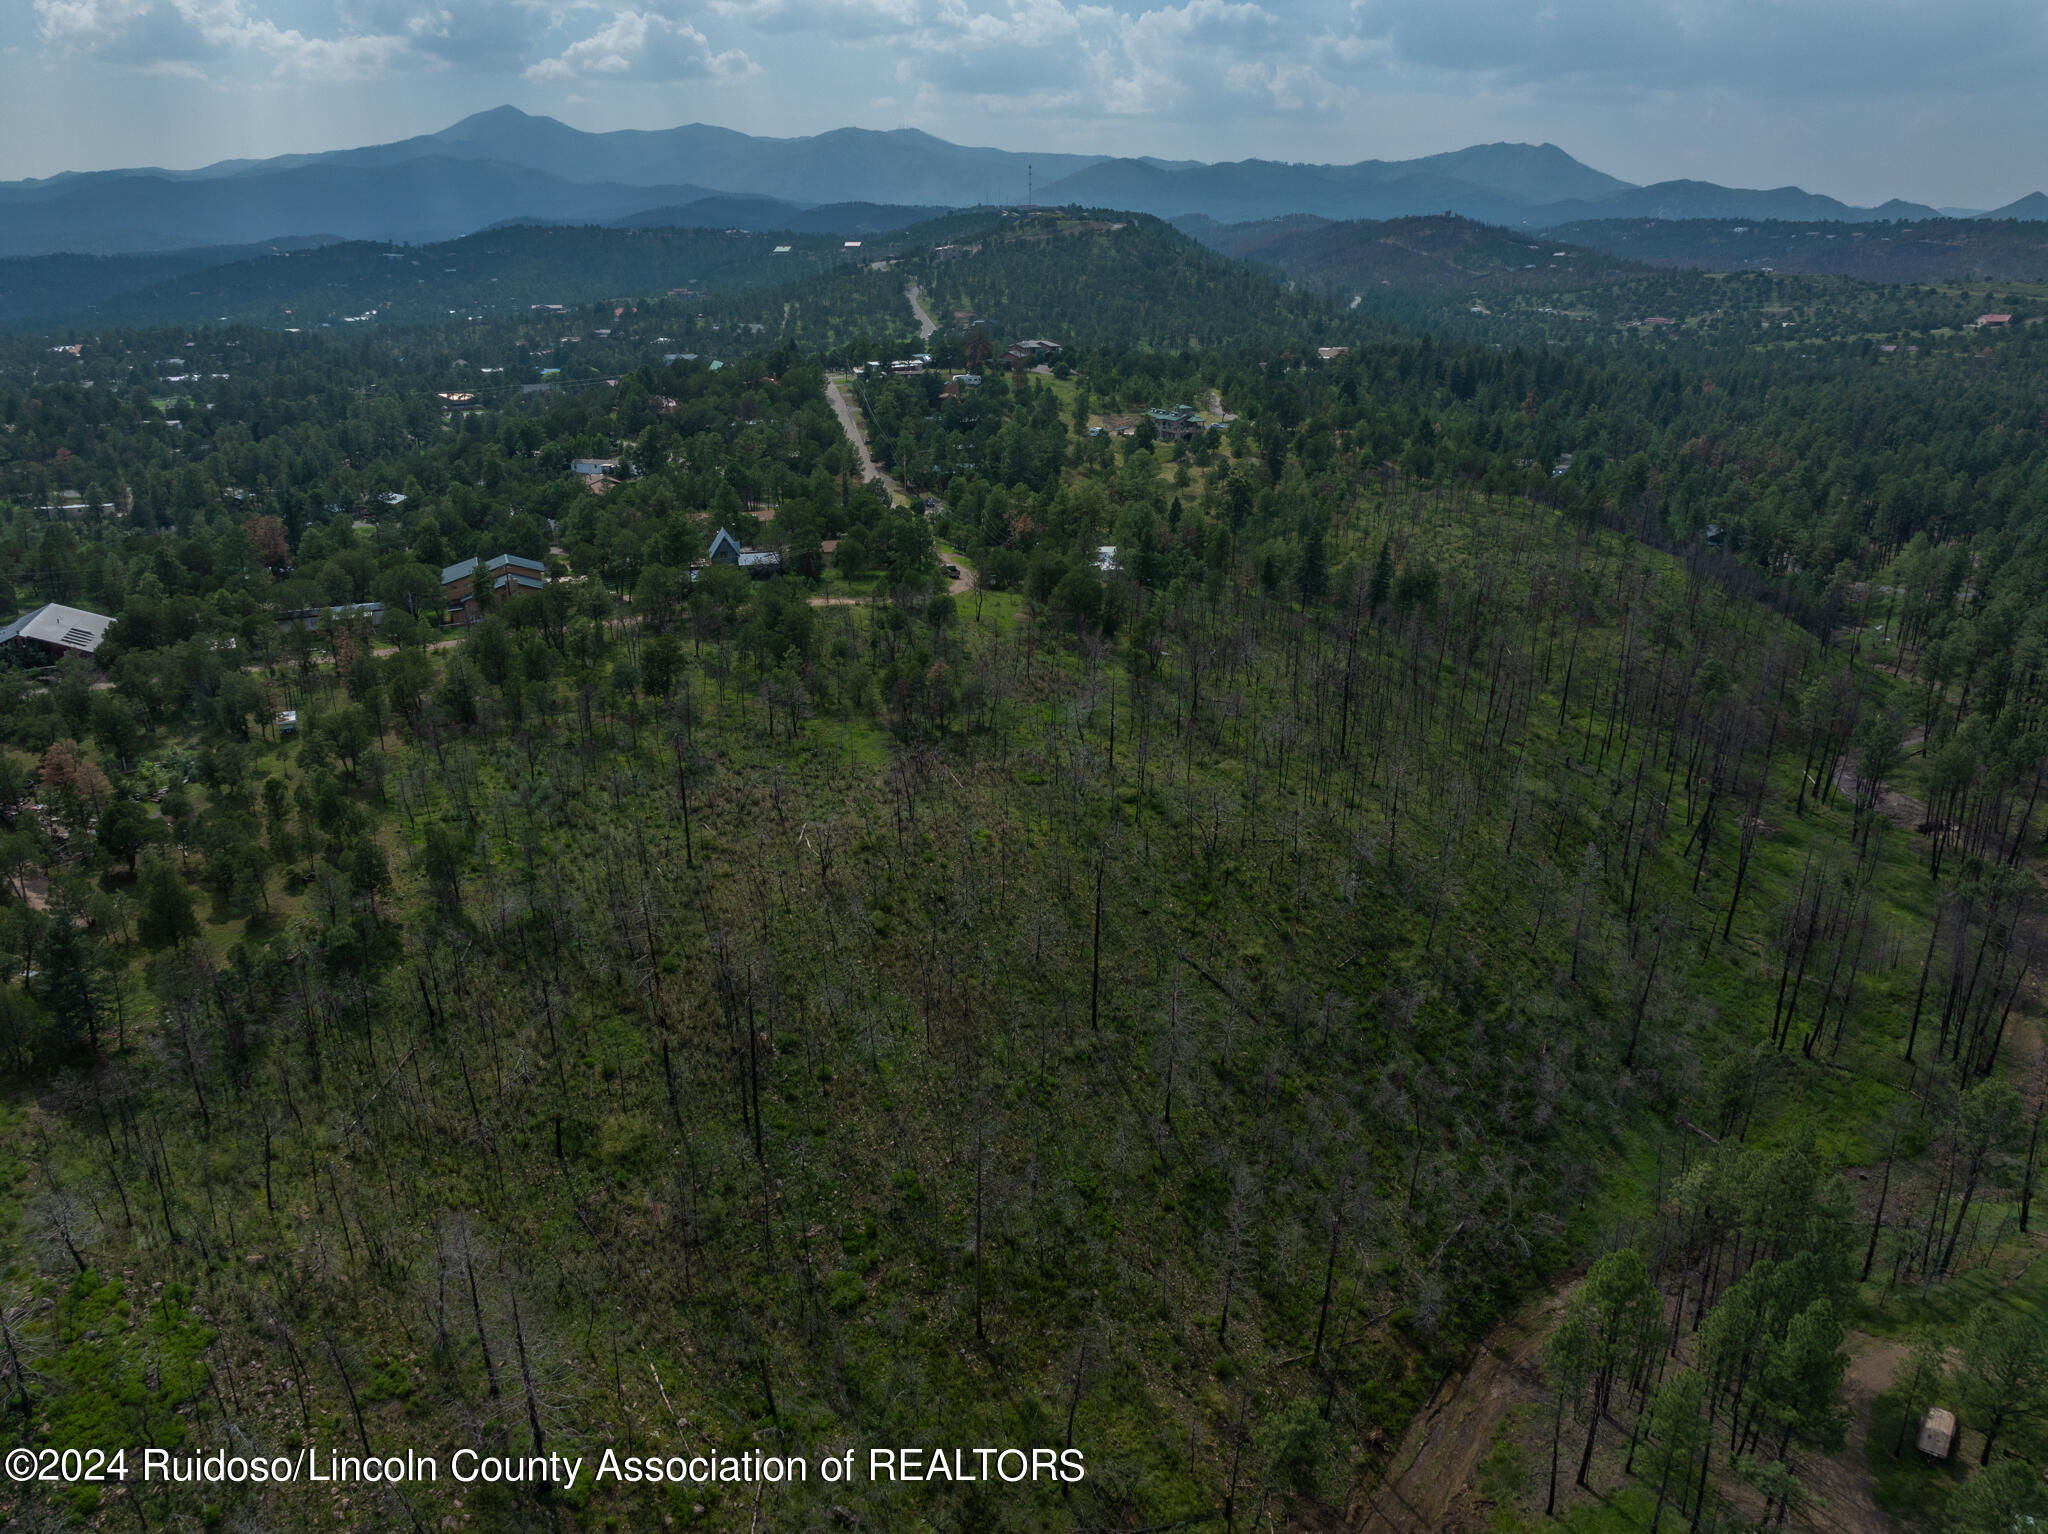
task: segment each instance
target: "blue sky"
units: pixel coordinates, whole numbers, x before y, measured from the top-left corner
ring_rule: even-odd
[[[0,0],[0,178],[149,163],[174,166],[383,141],[445,126],[468,112],[508,102],[591,130],[708,121],[762,134],[800,134],[841,126],[917,126],[959,142],[1210,159],[1258,157],[1328,161],[1405,157],[1499,139],[1555,142],[1594,166],[1638,182],[1686,176],[1744,185],[1796,184],[1866,204],[1889,196],[1990,207],[2048,184],[2048,2],[2023,0],[1188,0],[1181,4],[1069,0]]]

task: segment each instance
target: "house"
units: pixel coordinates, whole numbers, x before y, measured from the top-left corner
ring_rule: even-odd
[[[571,459],[570,468],[571,472],[580,476],[604,475],[614,473],[619,467],[621,459],[614,456],[605,458],[587,457],[579,457]]]
[[[981,385],[983,379],[980,374],[969,372],[953,374],[950,382],[966,387],[975,387]]]
[[[1003,354],[1003,361],[1014,367],[1029,368],[1049,361],[1060,352],[1061,348],[1057,343],[1041,339],[1026,339],[1012,344]]]
[[[1159,440],[1166,441],[1186,440],[1200,435],[1207,427],[1192,406],[1180,404],[1167,409],[1152,409],[1147,412],[1147,418],[1151,423]]]
[[[376,498],[385,505],[395,508],[405,503],[407,496],[401,492],[393,491],[386,491]]]
[[[287,630],[296,627],[309,631],[316,630],[324,620],[339,623],[351,620],[366,620],[373,626],[381,623],[385,614],[385,603],[372,601],[359,603],[281,611],[276,615],[280,628]]]
[[[1946,1460],[1952,1451],[1956,1435],[1956,1419],[1953,1411],[1936,1407],[1930,1409],[1923,1418],[1918,1431],[1916,1446],[1920,1453],[1936,1460]]]
[[[781,565],[781,555],[775,550],[745,549],[727,529],[720,527],[714,535],[708,553],[708,561],[736,566],[755,578],[764,578],[779,572]]]
[[[1346,355],[1349,350],[1349,346],[1324,346],[1316,348],[1319,360],[1326,362],[1333,361]]]
[[[50,602],[23,615],[0,629],[0,643],[36,663],[54,662],[67,654],[93,654],[104,641],[114,618]]]
[[[1984,328],[2010,326],[2014,317],[2008,313],[2002,314],[1986,314],[1979,316],[1975,323],[1978,328]]]
[[[547,584],[546,568],[538,561],[510,554],[501,554],[483,562],[484,589],[497,593],[500,601],[508,601],[526,592],[539,590]],[[448,622],[459,625],[476,623],[483,616],[475,598],[479,559],[471,558],[443,568],[441,576]]]

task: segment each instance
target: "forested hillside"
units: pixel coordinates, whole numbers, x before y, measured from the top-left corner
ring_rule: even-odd
[[[1594,220],[1560,226],[1552,234],[1637,262],[1715,270],[1765,270],[1847,276],[1888,283],[2048,280],[2048,222],[2013,218],[1929,219],[1847,228],[1775,220],[1743,221],[1730,219]]]
[[[207,248],[141,255],[90,256],[77,254],[0,258],[0,330],[39,330],[73,316],[113,296],[221,265],[257,259],[277,252],[310,249],[324,242],[314,239],[278,241],[275,246]]]
[[[353,321],[410,324],[483,317],[620,296],[631,298],[782,282],[828,270],[857,256],[839,236],[755,233],[720,229],[517,225],[432,245],[396,246],[351,241],[300,251],[281,250],[250,260],[215,266],[65,311],[44,311],[35,317],[101,325],[245,323],[304,329]]]
[[[1220,224],[1201,218],[1179,218],[1174,226],[1221,253],[1269,266],[1345,302],[1370,286],[1398,287],[1406,293],[1451,290],[1461,296],[1478,289],[1548,291],[1556,286],[1564,262],[1579,281],[1597,282],[1638,269],[1580,245],[1559,247],[1556,238],[1503,228],[1451,215],[1377,221],[1335,222],[1304,216],[1240,224]]]
[[[0,346],[0,568],[13,614],[55,600],[116,619],[96,654],[0,670],[1,1408],[12,1448],[583,1457],[574,1486],[41,1484],[0,1489],[9,1525],[438,1528],[1235,1528],[1788,1526],[1813,1510],[2004,1533],[2041,1508],[2048,1372],[2031,1204],[2044,1092],[2035,985],[2045,780],[2043,328],[1958,329],[1964,296],[1755,275],[1720,285],[1718,318],[1575,340],[1415,333],[1217,256],[1155,221],[1061,211],[950,224],[801,283],[408,326],[102,328]],[[802,1456],[984,1446],[1080,1453],[1082,1479],[638,1484],[591,1477],[601,1454]],[[546,583],[452,624],[442,567],[508,552],[541,563]],[[1441,1460],[1404,1435],[1492,1350],[1519,1360],[1492,1418],[1427,1417]],[[1928,1405],[1959,1412],[1963,1454],[1940,1467],[1890,1453]],[[940,322],[931,371],[851,378],[915,338],[909,284]],[[718,528],[781,559],[771,579],[706,559]],[[865,481],[827,378],[889,476]],[[1061,346],[1041,373],[1001,362],[1027,336]],[[1149,412],[1186,404],[1203,429],[1175,443]]]

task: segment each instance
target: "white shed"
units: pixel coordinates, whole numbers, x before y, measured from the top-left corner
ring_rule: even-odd
[[[1917,1437],[1917,1447],[1921,1453],[1937,1460],[1946,1460],[1951,1454],[1956,1436],[1956,1419],[1953,1411],[1936,1407],[1930,1409],[1923,1418]]]

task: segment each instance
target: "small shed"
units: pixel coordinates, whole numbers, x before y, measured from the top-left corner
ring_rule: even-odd
[[[1956,1419],[1954,1413],[1947,1409],[1936,1407],[1928,1410],[1921,1422],[1917,1438],[1917,1449],[1924,1455],[1936,1460],[1947,1460],[1953,1449],[1956,1436]]]

